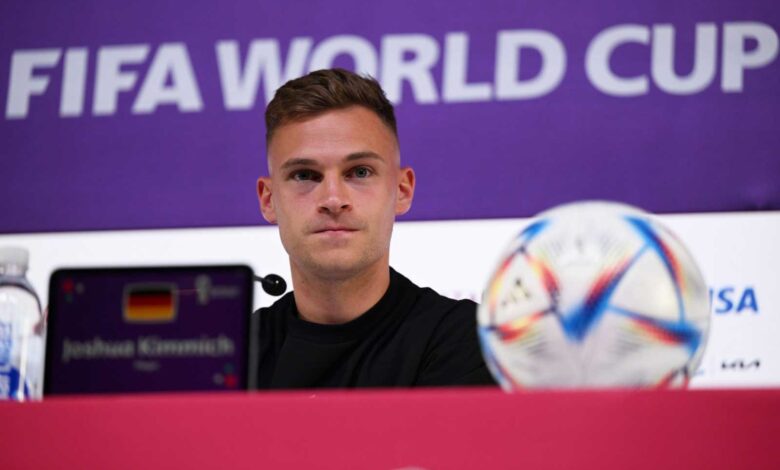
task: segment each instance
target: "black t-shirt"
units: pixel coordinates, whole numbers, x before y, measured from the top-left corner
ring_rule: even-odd
[[[346,324],[330,325],[310,323],[299,317],[292,292],[284,296],[270,307],[259,309],[260,322],[258,388],[377,387],[462,385],[495,385],[481,356],[476,329],[476,304],[468,300],[458,301],[441,296],[430,288],[421,288],[391,269],[389,288],[377,304],[360,316]]]

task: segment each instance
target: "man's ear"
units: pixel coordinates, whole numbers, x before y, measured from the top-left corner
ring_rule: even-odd
[[[415,184],[415,174],[412,168],[408,167],[399,169],[398,191],[395,211],[396,215],[402,215],[409,211],[411,207],[414,194]]]
[[[260,177],[257,182],[257,193],[261,212],[265,220],[272,224],[276,224],[276,215],[272,199],[272,186],[270,177]]]

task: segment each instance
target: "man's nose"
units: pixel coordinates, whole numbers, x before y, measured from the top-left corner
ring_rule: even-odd
[[[339,176],[326,176],[321,183],[321,199],[319,207],[319,211],[325,213],[337,214],[350,209],[351,205],[347,185],[345,181]]]

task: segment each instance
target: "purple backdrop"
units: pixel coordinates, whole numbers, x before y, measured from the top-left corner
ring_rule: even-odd
[[[687,2],[671,1],[519,1],[471,2],[465,1],[417,2],[340,0],[299,5],[281,2],[67,2],[5,1],[0,6],[0,98],[5,117],[0,122],[0,233],[74,230],[253,225],[262,223],[254,193],[256,177],[265,171],[262,116],[265,97],[263,81],[250,109],[226,109],[215,45],[222,40],[238,41],[242,64],[253,39],[276,39],[284,66],[292,38],[310,37],[313,49],[336,35],[354,35],[372,44],[382,77],[383,38],[406,34],[426,35],[438,45],[440,55],[431,69],[437,96],[433,103],[423,103],[406,82],[397,108],[403,160],[416,169],[419,183],[415,204],[407,219],[450,219],[528,216],[556,204],[583,198],[607,198],[631,203],[656,212],[771,210],[780,209],[780,63],[775,54],[762,65],[744,69],[740,91],[724,91],[724,25],[740,22],[760,23],[770,30],[768,41],[747,38],[743,54],[768,47],[780,28],[780,7],[776,0]],[[468,37],[467,81],[495,83],[497,32],[505,30],[545,30],[565,47],[565,73],[559,84],[541,97],[503,100],[491,96],[472,102],[446,102],[442,96],[446,34],[463,31]],[[675,33],[675,67],[680,76],[693,68],[696,24],[712,23],[717,31],[714,78],[702,90],[686,94],[666,93],[651,78],[651,46],[635,43],[621,44],[611,56],[611,71],[622,77],[648,75],[648,93],[618,98],[598,89],[586,75],[586,51],[598,34],[615,25],[672,25]],[[186,48],[203,106],[197,112],[182,112],[174,105],[161,105],[151,114],[134,114],[132,108],[160,45],[181,42]],[[119,93],[116,111],[108,116],[93,114],[97,56],[101,46],[148,44],[150,52],[141,63],[120,68],[138,74],[133,88]],[[31,94],[25,117],[9,117],[12,53],[49,47],[61,52],[56,66],[35,68],[32,75],[50,80],[43,94]],[[88,48],[83,113],[75,117],[59,116],[64,56],[68,48]],[[531,79],[544,68],[541,54],[526,48],[520,55],[519,80]],[[343,53],[333,63],[353,68],[355,61]]]

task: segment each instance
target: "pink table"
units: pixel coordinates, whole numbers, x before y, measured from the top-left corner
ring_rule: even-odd
[[[393,469],[410,468],[439,469],[515,468],[626,469],[674,468],[689,469],[780,469],[780,390],[657,392],[542,392],[507,395],[495,389],[434,389],[428,390],[400,390],[231,394],[182,394],[57,398],[30,404],[0,403],[0,465],[3,469],[30,468],[330,468]]]

